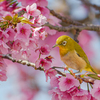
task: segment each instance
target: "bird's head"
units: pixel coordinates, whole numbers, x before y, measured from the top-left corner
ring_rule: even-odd
[[[64,36],[60,36],[56,41],[56,43],[53,47],[53,48],[56,47],[63,48],[67,47],[67,46],[69,43],[71,38],[69,36],[63,35]]]

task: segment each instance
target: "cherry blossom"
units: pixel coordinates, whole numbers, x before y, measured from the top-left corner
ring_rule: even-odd
[[[25,6],[30,5],[36,2],[38,0],[29,0],[31,1],[27,0],[23,1],[25,0],[18,0],[16,1],[21,2],[22,6]]]
[[[86,90],[79,90],[72,98],[72,100],[81,100],[79,99],[84,100],[88,100],[88,95],[87,97],[88,93]]]
[[[55,89],[51,90],[47,93],[52,94],[52,99],[50,100],[61,100],[61,91],[58,89]]]
[[[51,86],[54,87],[59,87],[58,82],[59,84],[59,79],[60,77],[53,76],[50,81]]]
[[[44,71],[45,73],[46,79],[46,83],[48,81],[48,77],[52,78],[52,77],[56,75],[57,73],[54,69],[50,68],[51,69],[48,69]]]
[[[95,99],[99,100],[100,96],[99,93],[100,95],[100,80],[95,80],[94,83],[93,88],[90,92]]]
[[[17,39],[22,41],[25,42],[29,42],[29,37],[31,33],[31,28],[29,24],[25,24],[23,25],[20,23],[18,23],[17,26],[17,32],[14,38],[16,41]]]
[[[59,84],[59,88],[61,91],[65,91],[68,90],[73,87],[76,86],[78,87],[79,85],[79,81],[72,76],[73,75],[67,74],[66,73],[66,77],[62,77],[58,80],[60,81]]]
[[[49,45],[44,45],[46,46],[41,46],[39,50],[40,54],[44,55],[48,55],[50,52],[50,50]]]
[[[50,62],[45,59],[41,58],[37,61],[36,62],[36,67],[39,68],[40,66],[45,68],[43,69],[47,69],[46,70],[50,68],[51,66],[51,62]]]
[[[0,41],[0,50],[3,54],[7,54],[8,52],[8,48],[9,48],[1,39]]]
[[[40,15],[41,12],[37,9],[37,7],[36,3],[33,3],[30,7],[29,4],[26,8],[27,14],[28,14],[28,18],[30,18],[30,16],[36,16]]]

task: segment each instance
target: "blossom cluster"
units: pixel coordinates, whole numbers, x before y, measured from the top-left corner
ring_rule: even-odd
[[[95,88],[90,91],[92,92],[89,92],[86,90],[81,89],[80,86],[79,80],[76,79],[71,75],[67,73],[66,76],[67,77],[58,76],[57,78],[56,76],[52,77],[50,83],[53,88],[52,90],[49,90],[49,94],[52,94],[52,100],[81,100],[79,99],[84,100],[99,100],[99,95],[98,97],[99,91],[99,85],[95,84],[94,85],[93,87]],[[100,81],[98,81],[98,84],[100,84]]]
[[[52,61],[49,55],[48,55],[50,51],[49,49],[50,49],[48,45],[46,43],[45,46],[41,46],[40,42],[38,41],[43,40],[47,37],[56,33],[56,31],[52,31],[52,34],[48,31],[51,30],[47,27],[43,26],[47,21],[49,18],[49,22],[50,22],[53,24],[57,23],[58,21],[59,20],[51,21],[54,20],[53,17],[49,17],[52,16],[48,14],[50,13],[49,11],[46,7],[47,5],[47,1],[45,0],[38,0],[28,1],[27,0],[25,5],[24,2],[26,1],[20,0],[18,0],[18,2],[21,1],[22,3],[22,7],[19,8],[15,2],[11,5],[13,6],[7,6],[11,2],[7,1],[0,2],[1,7],[0,8],[0,18],[1,22],[0,31],[0,50],[1,54],[11,54],[12,56],[13,57],[17,59],[25,59],[35,63],[36,61],[37,67],[37,68],[40,66],[44,67],[46,74],[47,72],[47,70],[51,67],[51,63]],[[6,64],[2,65],[1,70],[0,80],[2,81],[7,79],[6,74],[6,69],[5,65]],[[24,14],[19,16],[18,13],[23,10],[26,12]],[[48,56],[44,58],[40,58],[40,55],[46,55]],[[1,62],[4,62],[2,58]],[[2,67],[4,68],[3,69],[5,70],[2,70]],[[29,6],[28,4],[29,2]],[[36,54],[36,58],[35,56]],[[32,58],[33,56],[33,60]],[[2,79],[3,78],[5,79]]]
[[[93,87],[93,89],[89,92],[80,88],[80,85],[79,80],[75,79],[72,75],[68,74],[66,74],[66,77],[60,76],[55,76],[57,75],[57,71],[52,68],[52,63],[54,58],[50,53],[51,51],[50,44],[44,43],[46,44],[42,44],[42,42],[46,40],[47,38],[51,36],[55,36],[56,32],[58,34],[60,33],[55,30],[48,29],[50,28],[42,25],[48,22],[53,25],[59,25],[59,20],[55,17],[51,15],[50,16],[50,12],[47,8],[48,2],[45,0],[18,0],[18,2],[21,2],[22,6],[20,7],[18,7],[16,2],[13,3],[11,7],[9,4],[9,0],[7,1],[0,2],[0,55],[5,54],[11,54],[13,58],[20,59],[24,60],[24,59],[29,61],[35,63],[37,69],[41,67],[42,69],[43,67],[46,78],[46,82],[47,81],[49,76],[50,80],[50,83],[53,88],[53,89],[49,91],[49,94],[52,94],[52,100],[81,100],[79,99],[86,100],[99,100],[100,82],[99,80],[95,81]],[[4,60],[0,56],[0,81],[6,81],[7,78],[6,73],[6,66],[7,66]],[[22,90],[26,94],[30,91],[28,87],[25,85]],[[31,90],[32,92],[31,92],[27,95],[31,96],[31,100],[33,98],[33,94],[32,94],[33,90]],[[23,77],[27,76],[26,73],[23,72]],[[37,87],[36,90],[34,94],[37,93],[38,89]],[[21,12],[24,11],[24,13],[20,15],[20,11]],[[89,39],[87,39],[87,41],[83,46],[87,43]],[[59,62],[57,58],[57,63],[59,63]],[[23,79],[24,80],[23,82],[27,81]],[[85,33],[84,38],[86,35]],[[89,35],[88,38],[90,38]],[[30,77],[29,75],[28,79]],[[84,39],[83,42],[84,44]],[[26,86],[26,91],[25,89]]]

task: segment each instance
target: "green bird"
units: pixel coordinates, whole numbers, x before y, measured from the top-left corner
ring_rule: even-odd
[[[56,41],[56,44],[52,47],[59,47],[59,51],[61,59],[67,66],[69,68],[70,68],[80,71],[78,72],[82,72],[82,70],[88,71],[96,73],[92,67],[91,66],[87,56],[79,44],[71,38],[69,36],[63,35],[64,36],[60,36]]]

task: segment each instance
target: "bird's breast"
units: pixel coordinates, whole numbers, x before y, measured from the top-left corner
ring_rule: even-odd
[[[61,60],[70,68],[77,70],[85,69],[86,65],[86,64],[85,60],[80,57],[79,58],[79,54],[78,56],[77,53],[74,49],[73,51],[69,51],[66,55],[62,56],[61,55]]]

